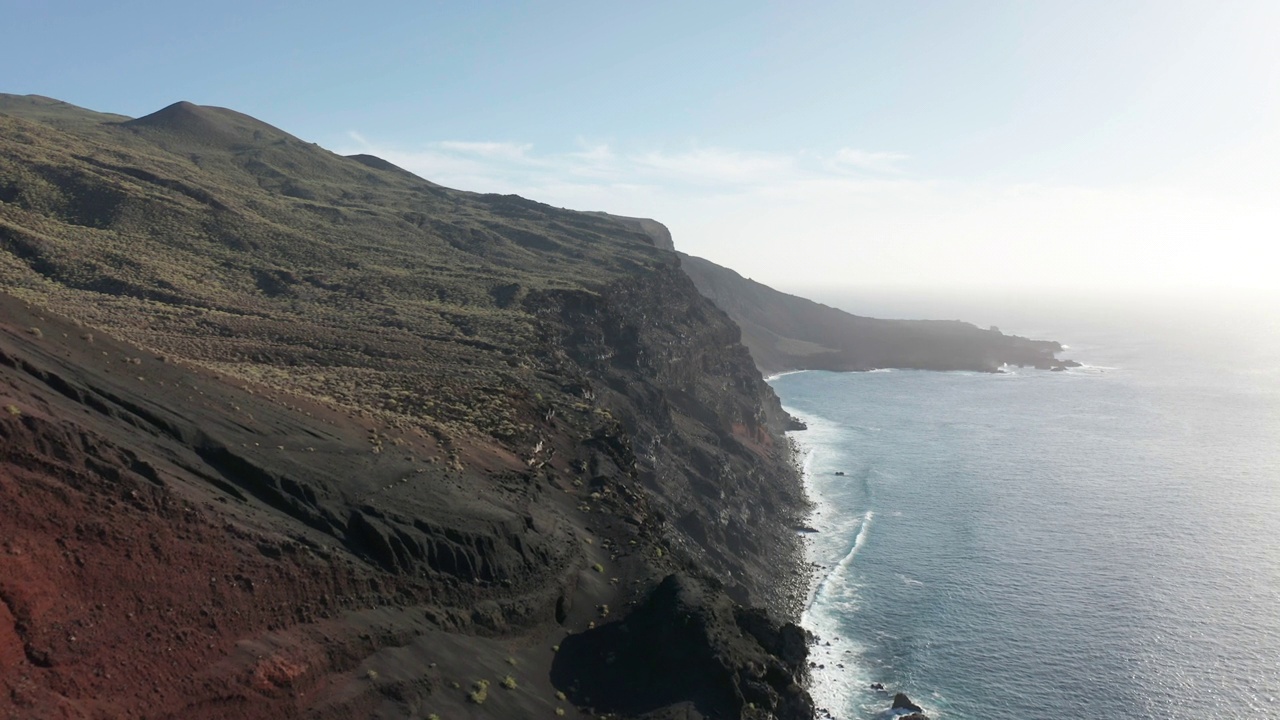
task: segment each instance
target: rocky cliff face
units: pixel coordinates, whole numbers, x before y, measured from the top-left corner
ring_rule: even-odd
[[[375,158],[341,158],[234,111],[180,104],[133,122],[37,97],[0,97],[0,471],[0,713],[7,716],[268,717],[531,717],[604,711],[647,717],[809,717],[801,636],[751,605],[785,614],[794,600],[795,520],[804,502],[781,430],[787,420],[726,315],[700,295],[652,229],[627,219],[563,211],[519,198],[461,193],[433,185]],[[638,664],[669,656],[675,647],[701,676],[674,692],[657,684],[614,694]]]
[[[564,350],[570,362],[560,371],[567,375],[580,372],[582,393],[603,407],[615,424],[608,430],[616,448],[611,456],[592,454],[586,462],[594,484],[608,484],[596,471],[620,473],[635,479],[649,492],[653,514],[668,552],[690,567],[717,578],[742,602],[763,602],[779,608],[795,601],[793,582],[779,582],[776,547],[785,547],[804,499],[797,483],[777,480],[792,477],[795,470],[781,432],[787,419],[776,397],[760,377],[739,338],[738,328],[720,311],[699,296],[674,262],[644,278],[628,277],[595,293],[552,293],[526,301],[557,315],[560,334],[551,344]]]

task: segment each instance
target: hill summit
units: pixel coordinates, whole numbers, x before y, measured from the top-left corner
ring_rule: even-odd
[[[243,114],[223,108],[197,105],[184,101],[180,101],[149,115],[122,123],[124,127],[137,131],[167,135],[184,143],[201,146],[228,147],[282,139],[289,137],[286,133],[270,125]]]

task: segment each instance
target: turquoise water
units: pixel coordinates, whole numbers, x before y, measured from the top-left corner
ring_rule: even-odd
[[[1280,718],[1280,315],[1134,314],[1066,310],[1029,320],[998,308],[979,315],[985,323],[1062,340],[1086,367],[1064,373],[1018,370],[1002,375],[885,371],[851,374],[800,372],[771,380],[787,408],[811,425],[793,436],[802,444],[811,496],[817,502],[809,553],[819,566],[805,624],[821,638],[814,652],[814,696],[838,719],[880,717],[891,696],[868,689],[872,681],[908,693],[934,718]]]

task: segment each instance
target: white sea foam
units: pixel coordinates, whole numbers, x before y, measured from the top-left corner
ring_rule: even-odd
[[[848,580],[855,558],[868,540],[875,513],[869,509],[851,516],[825,497],[821,488],[831,482],[842,483],[854,478],[834,478],[823,463],[831,461],[826,449],[835,446],[845,428],[813,414],[803,413],[808,430],[792,435],[798,445],[805,489],[814,506],[807,524],[818,530],[805,545],[807,561],[814,564],[813,580],[800,623],[819,639],[811,649],[810,658],[817,666],[811,672],[810,692],[818,706],[827,709],[836,720],[850,720],[845,713],[853,706],[856,697],[871,681],[865,660],[865,649],[853,639],[841,636],[841,618],[855,611],[858,603],[857,586]],[[794,415],[802,413],[783,407]]]
[[[839,572],[844,573],[851,564],[855,556],[865,543],[874,515],[873,511],[869,510],[864,513],[857,535],[855,537],[854,543],[846,555],[842,558],[837,567]]]
[[[785,371],[769,375],[764,378],[765,382],[770,383],[777,379],[785,376],[797,374],[810,371],[806,370],[793,370],[791,371]]]
[[[1068,368],[1066,372],[1073,373],[1108,371],[1114,371],[1122,369],[1117,366],[1109,366],[1089,364],[1081,364],[1080,366],[1072,368]]]
[[[810,610],[814,609],[818,604],[833,600],[840,599],[828,591],[830,587],[847,587],[846,576],[855,556],[865,543],[874,515],[873,511],[867,511],[862,517],[853,544],[848,551],[836,564],[817,584],[816,588],[812,591],[809,603]]]

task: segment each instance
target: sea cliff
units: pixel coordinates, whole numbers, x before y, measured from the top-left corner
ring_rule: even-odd
[[[374,157],[339,157],[235,111],[178,103],[139,120],[100,114],[41,97],[0,96],[0,497],[0,705],[7,714],[76,717],[534,717],[608,712],[630,717],[810,717],[802,632],[788,621],[801,592],[794,525],[805,501],[782,431],[788,421],[726,315],[698,292],[649,222],[562,210],[513,196],[480,195],[442,188]]]

